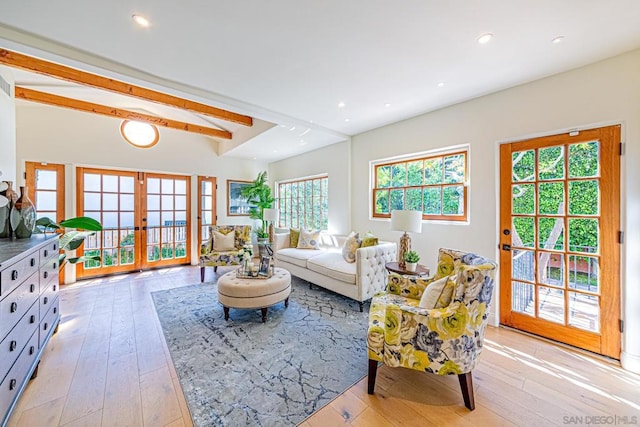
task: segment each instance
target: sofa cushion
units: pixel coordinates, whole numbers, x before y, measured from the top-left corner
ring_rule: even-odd
[[[362,240],[361,245],[361,247],[366,247],[375,246],[379,244],[379,242],[378,238],[374,236],[371,232],[367,232]]]
[[[235,233],[228,233],[226,234],[213,230],[213,251],[218,252],[230,251],[235,250]]]
[[[355,263],[347,263],[339,252],[323,252],[320,254],[310,258],[307,262],[307,268],[313,271],[350,284],[356,284],[356,273],[357,269]]]
[[[300,233],[300,229],[292,228],[290,228],[290,245],[292,248],[296,248],[298,244]]]
[[[356,259],[356,251],[360,246],[361,240],[360,242],[359,234],[355,232],[351,232],[347,238],[342,248],[342,254],[344,259],[349,263],[354,263]]]
[[[310,258],[322,255],[323,252],[319,251],[302,249],[292,248],[285,248],[277,251],[276,256],[278,260],[290,263],[305,268],[307,267],[307,262]]]
[[[302,249],[315,249],[315,250],[319,249],[320,231],[311,231],[301,230],[297,246],[297,248]]]

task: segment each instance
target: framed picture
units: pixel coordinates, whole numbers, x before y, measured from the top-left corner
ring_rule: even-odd
[[[241,181],[227,180],[227,216],[248,216],[250,207],[246,200],[241,195],[242,189],[252,184],[250,181]]]
[[[261,259],[258,275],[263,276],[269,276],[269,270],[271,266],[271,257],[267,256],[263,256]]]

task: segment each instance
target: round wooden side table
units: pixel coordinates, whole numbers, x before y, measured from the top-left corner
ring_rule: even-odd
[[[400,267],[398,262],[390,262],[385,264],[385,268],[390,272],[392,272],[404,275],[421,276],[425,275],[429,275],[430,271],[428,267],[418,264],[416,269],[417,270],[413,272]]]

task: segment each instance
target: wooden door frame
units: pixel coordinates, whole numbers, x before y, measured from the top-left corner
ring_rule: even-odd
[[[607,298],[600,298],[600,321],[599,344],[595,347],[591,344],[594,334],[569,325],[561,326],[571,332],[565,338],[567,343],[614,358],[619,359],[621,347],[621,333],[619,327],[619,319],[621,314],[620,287],[620,245],[617,234],[621,231],[620,195],[620,125],[584,130],[574,137],[566,133],[501,144],[500,149],[499,245],[500,257],[500,323],[518,328],[521,324],[518,319],[518,315],[514,316],[511,310],[512,297],[511,280],[512,275],[511,252],[502,250],[503,245],[511,245],[511,235],[502,233],[503,230],[511,230],[512,174],[512,146],[517,144],[518,151],[551,146],[566,145],[583,141],[608,140],[608,144],[600,143],[602,152],[608,152],[600,158],[600,176],[601,184],[600,217],[607,217],[607,223],[600,230],[601,253],[607,254],[607,262],[600,266],[600,286],[604,288],[608,282],[614,284],[606,288]],[[548,327],[544,326],[534,333],[554,339],[550,330],[559,326],[549,321]],[[507,182],[510,191],[504,191]],[[568,198],[567,203],[565,212],[568,212]],[[544,324],[544,319],[538,319]]]
[[[212,177],[198,176],[197,185],[197,195],[198,199],[197,208],[198,209],[197,216],[197,232],[198,238],[197,240],[198,244],[197,248],[199,253],[203,242],[202,237],[202,219],[201,215],[203,210],[202,197],[202,183],[207,181],[212,183],[212,225],[216,225],[217,221],[217,177]]]
[[[36,190],[35,186],[36,180],[36,170],[52,170],[56,172],[56,223],[58,223],[65,218],[65,165],[52,163],[25,161],[25,179],[29,198],[35,205],[37,210]]]

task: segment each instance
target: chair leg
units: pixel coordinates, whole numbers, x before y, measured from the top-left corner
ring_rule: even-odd
[[[202,283],[204,282],[205,274],[205,267],[203,266],[199,268],[201,269],[200,270],[201,282]]]
[[[472,412],[475,408],[474,394],[472,378],[472,374],[473,373],[469,372],[464,374],[459,374],[458,377],[461,388],[465,405]]]
[[[374,394],[374,391],[377,371],[378,363],[378,361],[373,360],[369,359],[368,372],[368,394]]]
[[[363,312],[363,302],[359,302],[359,308],[360,312]]]
[[[214,272],[217,272],[217,268],[219,267],[215,266],[214,267]]]

